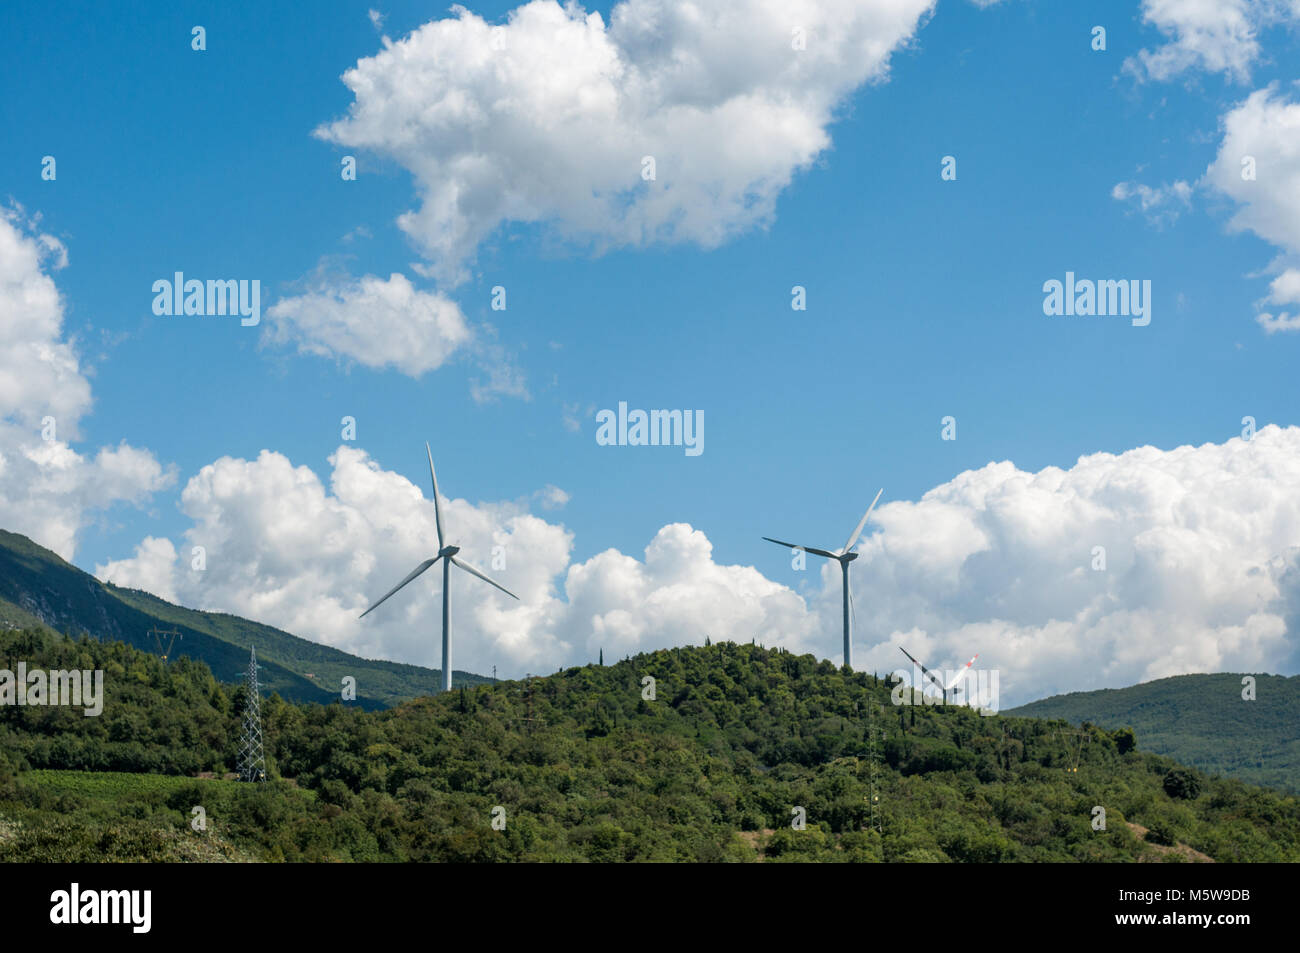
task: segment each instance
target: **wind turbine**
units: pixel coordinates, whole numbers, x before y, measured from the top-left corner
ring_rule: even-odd
[[[436,556],[423,562],[396,586],[361,614],[362,618],[436,563],[443,559],[442,616],[442,691],[450,691],[452,682],[450,603],[450,566],[454,565],[481,579],[517,600],[519,598],[457,555],[461,549],[457,546],[445,544],[437,481],[429,445],[426,443],[433,489],[433,498],[439,549]]]
[[[942,693],[944,704],[948,703],[948,694],[954,691],[966,675],[974,662],[978,657],[978,653],[974,656],[960,669],[954,675],[946,685],[938,680],[935,674],[928,669],[913,656],[900,646],[900,650],[917,666]]]
[[[850,607],[849,564],[860,555],[852,551],[871,513],[883,492],[883,487],[877,495],[842,549],[836,552],[802,546],[762,536],[764,540],[838,561],[842,569],[843,601],[843,645],[844,665],[852,669],[852,657]]]

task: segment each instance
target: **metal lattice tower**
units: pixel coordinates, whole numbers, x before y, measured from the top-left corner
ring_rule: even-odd
[[[250,660],[246,678],[246,704],[238,765],[239,780],[249,782],[260,782],[266,780],[266,776],[260,715],[260,697],[258,683],[255,648],[250,648]]]
[[[530,674],[526,674],[526,697],[527,713],[524,719],[526,730],[531,735],[534,726],[533,703],[533,678]]]
[[[168,661],[175,642],[178,637],[183,639],[183,635],[177,629],[167,630],[161,630],[155,626],[151,629],[149,634],[153,635],[161,658],[164,662]],[[166,648],[164,650],[161,640],[164,635],[171,637]]]

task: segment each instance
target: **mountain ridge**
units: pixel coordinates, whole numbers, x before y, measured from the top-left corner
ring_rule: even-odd
[[[381,708],[440,690],[440,671],[410,664],[363,658],[233,614],[185,608],[142,590],[121,587],[101,581],[24,536],[0,529],[0,628],[16,629],[36,626],[70,634],[84,632],[98,639],[120,640],[146,653],[157,654],[148,631],[154,627],[177,628],[183,634],[171,651],[174,657],[185,655],[208,665],[220,681],[235,682],[247,670],[249,646],[256,646],[262,686],[291,700],[327,703],[338,697],[344,675],[356,678],[357,704],[363,708]],[[491,680],[472,673],[453,671],[456,684],[476,685]]]
[[[1235,673],[1209,673],[1173,676],[1126,687],[1056,695],[1004,711],[1010,717],[1062,718],[1077,725],[1086,721],[1109,729],[1132,727],[1145,748],[1194,767],[1300,795],[1300,676]],[[1243,678],[1254,678],[1255,700],[1245,700]]]

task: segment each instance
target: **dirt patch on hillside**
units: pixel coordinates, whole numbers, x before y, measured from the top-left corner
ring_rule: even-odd
[[[748,846],[756,852],[758,861],[762,862],[765,858],[763,847],[766,842],[775,831],[771,829],[763,829],[759,831],[746,831],[738,832],[737,836]]]
[[[1149,829],[1132,822],[1125,822],[1130,830],[1141,840],[1145,843],[1148,850],[1158,856],[1143,855],[1138,862],[1162,861],[1170,855],[1177,855],[1183,862],[1206,863],[1215,863],[1214,859],[1203,853],[1195,850],[1186,844],[1178,843],[1172,846],[1168,846],[1151,843],[1146,840]]]

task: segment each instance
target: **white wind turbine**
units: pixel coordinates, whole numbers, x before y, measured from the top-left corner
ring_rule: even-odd
[[[849,583],[849,565],[860,555],[852,551],[871,513],[883,492],[883,487],[877,495],[842,549],[837,552],[832,552],[785,542],[767,537],[762,539],[793,549],[800,550],[839,561],[842,571],[843,599],[843,647],[844,665],[852,669],[852,653],[850,611],[851,595]]]
[[[436,556],[418,565],[410,574],[363,613],[362,618],[443,558],[442,617],[442,691],[449,691],[452,686],[451,636],[450,611],[450,566],[454,565],[485,581],[513,598],[519,598],[482,572],[457,556],[460,550],[458,546],[445,544],[437,481],[429,445],[426,443],[433,489],[433,497],[439,549]]]

